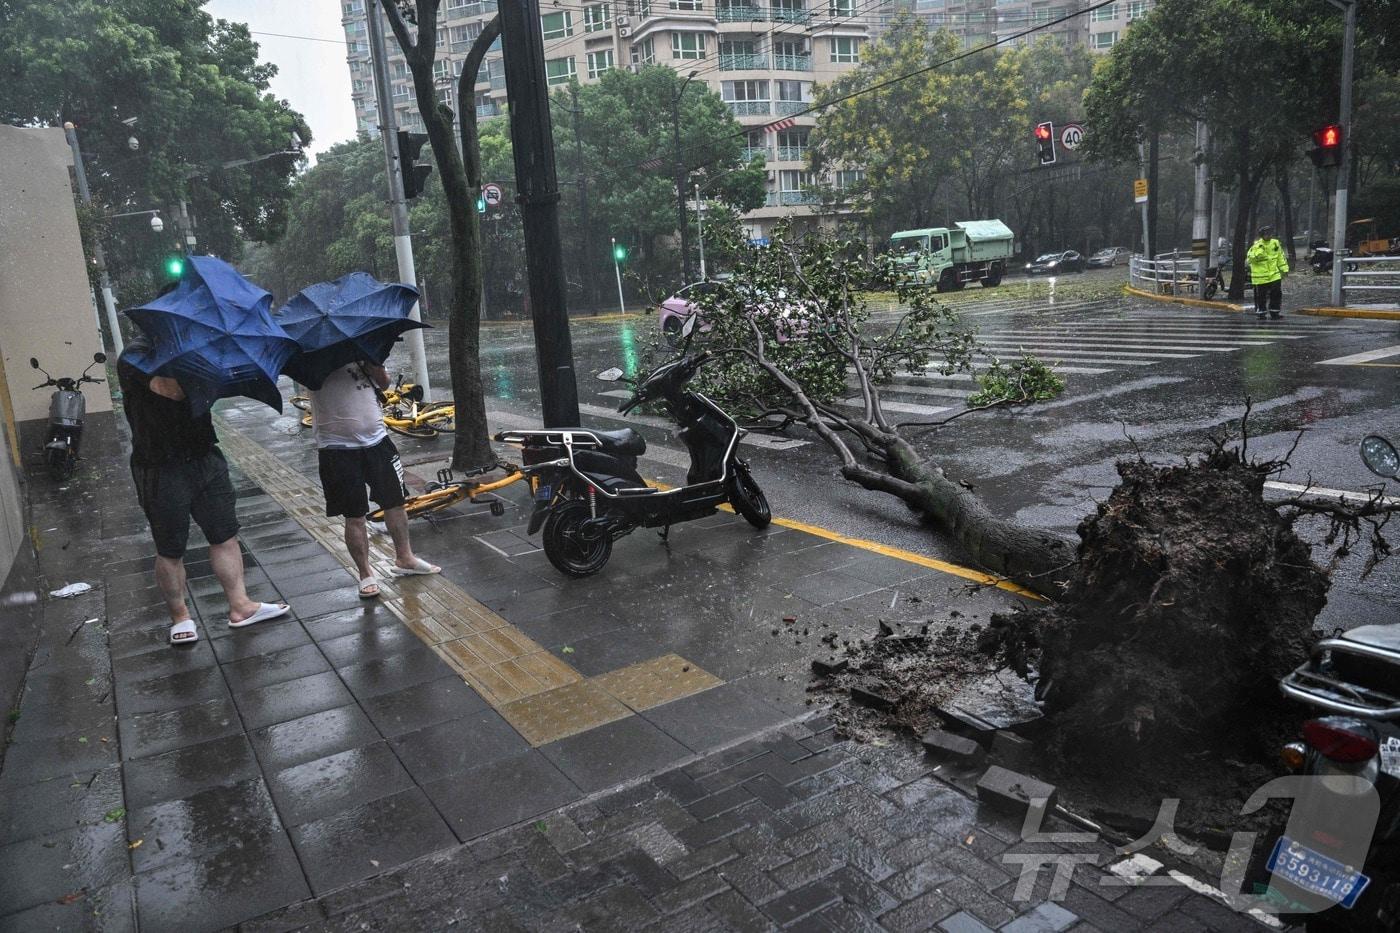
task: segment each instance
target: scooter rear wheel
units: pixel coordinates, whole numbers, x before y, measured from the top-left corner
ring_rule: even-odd
[[[745,465],[736,463],[728,484],[729,499],[735,510],[755,528],[760,529],[766,528],[771,522],[771,510],[764,494]]]
[[[584,540],[579,530],[590,517],[589,507],[581,501],[564,502],[551,511],[544,524],[542,540],[546,556],[552,565],[564,574],[575,577],[585,577],[596,573],[604,567],[610,558],[613,538],[605,532],[594,539]]]

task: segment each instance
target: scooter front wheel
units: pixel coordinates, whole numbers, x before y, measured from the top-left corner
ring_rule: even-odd
[[[771,522],[771,510],[764,494],[744,464],[735,463],[728,484],[729,499],[735,510],[757,529],[766,528]]]
[[[550,563],[564,574],[575,577],[585,577],[596,573],[604,567],[610,558],[613,538],[605,532],[585,537],[581,529],[590,518],[590,509],[582,501],[569,501],[561,504],[552,510],[546,520],[543,529],[543,548]]]

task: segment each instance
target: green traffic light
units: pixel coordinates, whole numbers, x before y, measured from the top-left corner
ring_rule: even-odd
[[[486,200],[482,197],[478,197],[476,203],[478,213],[483,214],[486,212]]]
[[[615,244],[613,248],[613,255],[615,262],[621,262],[627,260],[627,247],[621,244]]]
[[[168,276],[173,279],[179,279],[183,273],[184,261],[181,257],[175,256],[171,256],[165,262],[165,270]]]

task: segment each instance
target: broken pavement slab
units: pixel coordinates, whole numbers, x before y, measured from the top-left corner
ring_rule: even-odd
[[[970,761],[980,759],[984,753],[982,746],[972,739],[939,729],[932,729],[921,738],[921,743],[928,753],[937,757],[959,759]]]
[[[1033,800],[1044,800],[1044,809],[1049,810],[1055,805],[1057,794],[1056,787],[1031,777],[994,764],[977,780],[976,787],[978,799],[992,807],[1008,814],[1024,817]]]

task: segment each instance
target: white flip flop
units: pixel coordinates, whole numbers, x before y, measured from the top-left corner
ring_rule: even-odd
[[[259,603],[258,609],[247,618],[240,621],[235,621],[230,617],[228,622],[229,628],[240,628],[282,616],[289,611],[290,607],[286,605],[263,603]]]
[[[406,568],[395,565],[391,565],[391,573],[395,576],[428,575],[440,573],[441,567],[434,565],[420,557],[415,559],[415,565],[410,568]]]
[[[172,625],[169,634],[169,644],[174,645],[190,644],[197,641],[199,637],[196,625],[192,619],[185,619]]]
[[[358,594],[360,599],[372,599],[380,597],[382,593],[375,578],[371,576],[360,580],[358,586]],[[373,592],[365,592],[369,587],[373,587]]]

